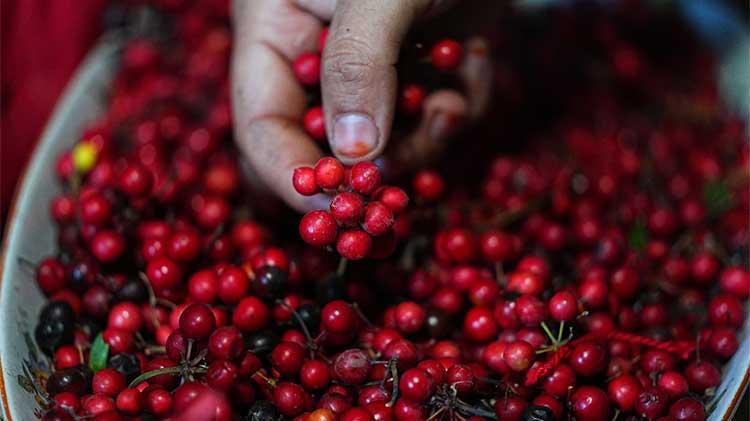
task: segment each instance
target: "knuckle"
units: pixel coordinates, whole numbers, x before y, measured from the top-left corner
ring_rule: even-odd
[[[336,41],[332,48],[327,48],[324,60],[324,72],[330,82],[351,85],[358,87],[367,86],[370,82],[372,77],[373,71],[376,67],[376,61],[368,46],[362,41],[354,37],[345,37]]]

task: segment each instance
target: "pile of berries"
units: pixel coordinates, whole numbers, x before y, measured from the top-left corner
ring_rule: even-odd
[[[401,189],[394,186],[381,185],[381,174],[377,166],[371,162],[360,162],[347,169],[340,161],[332,157],[324,157],[317,162],[314,168],[302,167],[295,169],[293,176],[293,183],[296,190],[303,195],[313,195],[323,190],[335,193],[330,205],[330,211],[317,210],[307,213],[300,222],[299,229],[300,236],[308,244],[319,247],[335,244],[336,250],[343,258],[357,260],[367,257],[380,258],[388,256],[395,248],[396,239],[392,228],[395,222],[395,218],[406,210],[408,203],[408,195]],[[339,233],[339,225],[343,229]]]
[[[301,195],[330,194],[331,208],[310,212],[294,230],[281,212],[266,216],[244,188],[232,138],[227,73],[231,42],[227,4],[162,0],[172,22],[159,37],[133,39],[124,49],[105,115],[90,124],[79,143],[60,157],[55,167],[64,191],[50,203],[60,245],[56,254],[36,262],[26,261],[48,301],[40,311],[26,374],[19,375],[38,401],[42,420],[211,420],[380,421],[459,420],[590,421],[624,420],[699,421],[710,415],[725,364],[738,351],[750,292],[749,247],[750,155],[744,123],[721,110],[707,55],[667,10],[650,12],[628,5],[571,16],[563,12],[523,18],[509,9],[490,36],[498,48],[495,115],[460,141],[444,163],[386,187],[389,174],[366,161],[347,168],[331,156],[295,172],[293,182]],[[461,55],[454,41],[442,41],[432,55],[431,64],[441,70],[455,67]],[[313,87],[319,77],[319,53],[313,53],[293,63],[299,79]],[[682,53],[664,59],[649,31],[668,26]],[[514,134],[527,143],[513,153],[496,153]],[[526,28],[546,28],[543,36],[528,38]],[[408,88],[411,106],[422,95]]]

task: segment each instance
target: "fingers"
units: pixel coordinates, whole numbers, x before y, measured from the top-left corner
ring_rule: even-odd
[[[429,6],[429,0],[338,0],[323,57],[322,84],[323,102],[329,141],[333,153],[346,164],[373,159],[382,153],[389,137],[394,113],[397,80],[395,68],[401,41],[413,20]]]
[[[466,121],[469,110],[469,105],[465,97],[452,90],[441,90],[432,93],[426,98],[423,106],[422,117],[417,128],[395,147],[393,158],[400,163],[399,167],[419,167],[431,163],[447,146],[449,138],[459,130]]]
[[[492,96],[492,63],[490,58],[488,42],[484,39],[479,37],[474,37],[464,43],[464,59],[459,70],[459,74],[464,85],[469,106],[468,113],[470,118],[475,119],[482,115],[486,110]]]
[[[452,137],[468,122],[479,118],[485,111],[491,98],[492,69],[487,42],[480,38],[473,38],[464,43],[465,56],[458,72],[465,88],[465,95],[452,90],[440,90],[432,93],[425,99],[420,124],[401,144],[396,147],[394,157],[399,163],[414,167],[424,166],[436,159],[445,148]]]
[[[300,211],[312,209],[325,202],[325,197],[304,197],[294,191],[291,181],[294,168],[304,165],[313,165],[322,154],[313,141],[302,130],[300,123],[306,104],[304,91],[295,79],[290,63],[293,58],[305,51],[313,51],[321,24],[315,17],[303,12],[285,1],[235,1],[234,20],[236,45],[232,61],[233,101],[236,140],[243,154],[265,184],[291,206]]]

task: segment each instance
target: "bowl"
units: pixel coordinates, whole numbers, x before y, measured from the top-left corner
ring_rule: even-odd
[[[105,101],[110,83],[117,66],[117,51],[122,43],[115,39],[107,39],[94,48],[77,72],[60,101],[34,152],[17,191],[8,219],[2,253],[2,277],[0,281],[0,403],[3,420],[31,420],[41,413],[44,373],[49,371],[51,364],[45,356],[37,350],[33,340],[33,331],[38,313],[44,302],[44,296],[35,284],[34,263],[54,253],[56,248],[56,229],[49,215],[49,201],[62,190],[55,175],[54,164],[60,152],[71,147],[78,139],[86,122],[95,119],[106,105]],[[737,352],[723,369],[723,380],[709,406],[711,421],[728,421],[737,409],[750,377],[750,320],[746,322],[740,335],[741,345]]]

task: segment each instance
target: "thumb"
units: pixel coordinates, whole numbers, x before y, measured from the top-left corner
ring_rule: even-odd
[[[425,12],[432,1],[426,0],[338,0],[323,54],[322,75],[322,88],[324,111],[331,149],[336,156],[346,164],[373,159],[382,153],[390,133],[394,113],[397,83],[395,65],[397,61],[401,42],[415,17]]]

